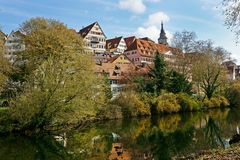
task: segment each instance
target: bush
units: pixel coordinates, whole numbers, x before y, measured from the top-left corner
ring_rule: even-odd
[[[157,97],[156,101],[156,105],[158,113],[175,113],[180,111],[181,107],[178,103],[177,96],[175,94],[171,93],[163,93],[163,94]]]
[[[121,93],[112,103],[116,105],[120,106],[122,111],[123,117],[128,117],[141,116],[150,115],[150,107],[149,105],[144,103],[138,94],[133,92],[123,92],[125,93]]]
[[[219,97],[213,97],[209,100],[208,98],[204,99],[203,103],[204,107],[211,108],[216,108],[225,107],[229,106],[229,102],[228,101],[225,97],[221,96],[217,96]]]
[[[229,103],[231,107],[236,107],[240,106],[240,81],[238,81],[234,83],[229,86],[225,91],[225,96],[229,102]]]
[[[177,100],[178,98],[178,103],[179,103],[181,107],[181,111],[196,111],[201,109],[201,102],[196,99],[197,98],[192,97],[185,93],[180,93],[179,95],[178,93]]]

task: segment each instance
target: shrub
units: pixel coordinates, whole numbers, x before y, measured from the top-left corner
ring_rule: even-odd
[[[117,105],[121,107],[122,113],[124,117],[140,116],[149,115],[150,115],[150,106],[147,104],[146,104],[143,102],[138,94],[133,92],[123,92],[125,93],[121,93],[112,103]]]
[[[203,102],[203,106],[209,108],[214,108],[213,103],[207,98],[205,98]]]
[[[165,93],[161,94],[161,95],[157,97],[156,101],[156,105],[158,113],[175,113],[180,111],[181,107],[178,103],[177,96],[175,94],[171,93]]]
[[[221,96],[216,96],[218,97],[213,97],[209,100],[208,98],[204,99],[203,103],[205,107],[210,108],[216,108],[225,107],[229,106],[229,102],[228,101],[225,97]]]
[[[178,103],[179,103],[181,107],[181,111],[195,111],[200,110],[201,106],[200,100],[199,102],[196,98],[190,96],[190,95],[184,93],[180,93],[179,95],[178,93],[177,100],[178,98]]]
[[[225,91],[225,96],[229,102],[230,106],[235,107],[236,107],[240,106],[240,81],[238,81],[234,83],[229,86]]]
[[[221,102],[221,107],[226,107],[230,105],[230,103],[227,98],[226,98],[223,96],[219,96],[219,98]]]

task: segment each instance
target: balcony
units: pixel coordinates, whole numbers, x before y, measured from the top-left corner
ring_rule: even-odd
[[[92,37],[91,39],[91,43],[95,43],[95,44],[99,43],[99,39],[96,37]]]

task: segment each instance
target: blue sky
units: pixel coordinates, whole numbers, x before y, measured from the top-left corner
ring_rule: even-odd
[[[236,46],[234,34],[225,26],[221,12],[221,0],[140,0],[0,0],[0,25],[3,31],[8,34],[13,30],[16,30],[22,22],[32,17],[40,16],[42,17],[58,19],[68,25],[68,27],[78,30],[87,25],[96,21],[99,22],[108,38],[111,38],[117,36],[124,36],[135,35],[139,37],[147,36],[155,40],[156,40],[159,35],[160,24],[163,19],[165,28],[170,39],[174,32],[183,30],[194,31],[197,33],[199,39],[212,39],[215,43],[216,46],[221,46],[232,52],[232,56],[240,62],[240,44]]]

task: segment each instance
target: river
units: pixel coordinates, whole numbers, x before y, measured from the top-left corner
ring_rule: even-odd
[[[240,123],[240,110],[234,109],[229,109],[219,110],[217,109],[204,112],[189,113],[160,116],[157,116],[149,118],[136,118],[124,120],[114,120],[92,124],[84,128],[60,134],[46,136],[39,138],[33,138],[21,136],[10,136],[0,137],[0,160],[59,160],[63,159],[76,160],[80,159],[87,160],[108,160],[122,159],[126,160],[131,159],[137,160],[146,159],[170,159],[175,157],[184,156],[204,150],[215,148],[220,148],[224,147],[225,141],[236,134],[236,129]]]

